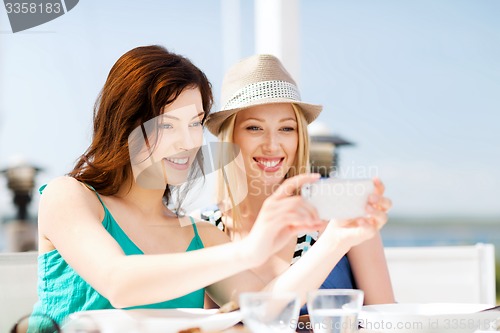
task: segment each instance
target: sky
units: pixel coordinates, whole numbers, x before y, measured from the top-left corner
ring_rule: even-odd
[[[300,73],[298,81],[303,101],[325,105],[319,118],[332,132],[356,144],[339,150],[341,167],[346,177],[357,177],[364,170],[370,170],[369,176],[380,176],[394,205],[392,214],[402,216],[500,217],[500,96],[500,0],[346,0],[342,1],[301,0],[298,42],[300,43]],[[217,103],[224,70],[229,66],[224,46],[225,31],[220,0],[154,1],[111,0],[107,1],[84,0],[68,13],[52,21],[24,32],[12,34],[4,7],[0,9],[0,168],[5,168],[14,160],[22,158],[44,169],[37,177],[37,186],[68,172],[90,142],[93,105],[112,65],[123,53],[139,45],[159,44],[188,57],[205,72],[212,82]],[[254,54],[253,1],[241,1],[241,57]],[[0,181],[0,216],[11,213],[10,197],[2,177]],[[210,203],[209,186],[205,186],[203,200],[194,204],[201,206]],[[215,139],[207,133],[207,141]],[[32,208],[36,210],[36,196]]]

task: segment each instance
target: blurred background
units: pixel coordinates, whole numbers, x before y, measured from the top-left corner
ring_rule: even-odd
[[[319,120],[323,132],[340,137],[353,144],[337,147],[337,174],[345,178],[362,178],[380,176],[394,205],[389,223],[383,230],[384,243],[389,246],[493,243],[500,254],[500,76],[500,1],[494,0],[299,0],[291,0],[281,8],[281,18],[273,19],[272,1],[260,0],[197,0],[173,1],[85,0],[59,18],[23,32],[12,34],[5,8],[0,8],[0,169],[6,171],[17,165],[30,166],[22,174],[34,177],[32,197],[21,190],[14,198],[8,171],[0,179],[0,251],[6,251],[11,221],[28,220],[35,228],[39,186],[69,171],[90,142],[93,105],[112,65],[124,52],[141,45],[159,44],[188,57],[207,74],[212,83],[217,103],[224,71],[240,58],[265,51],[278,53],[297,80],[303,100],[325,105]],[[210,187],[205,184],[199,197],[191,200],[190,210],[212,204]],[[14,206],[14,199],[27,208],[23,217]],[[206,141],[216,140],[207,132]],[[215,181],[209,174],[207,183]]]

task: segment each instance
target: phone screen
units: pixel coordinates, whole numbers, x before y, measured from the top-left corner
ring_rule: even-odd
[[[301,195],[313,205],[317,209],[321,219],[328,220],[343,220],[366,216],[365,208],[368,200],[368,196],[374,191],[374,185],[372,180],[368,179],[321,179],[314,183],[305,185],[301,188]]]

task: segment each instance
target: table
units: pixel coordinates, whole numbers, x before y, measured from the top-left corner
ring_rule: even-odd
[[[240,323],[240,324],[237,325],[225,330],[221,332],[202,332],[205,333],[251,333],[250,330]],[[308,315],[299,317],[299,322],[304,324],[303,327],[305,327],[307,323],[308,325],[309,323],[309,316]],[[313,333],[313,331],[308,329],[299,329],[295,332],[298,333]],[[360,329],[358,333],[379,333],[374,331],[364,329]]]
[[[220,333],[251,333],[250,330],[240,323],[240,324],[234,326],[221,332]],[[309,324],[310,319],[308,315],[304,315],[299,317],[299,323],[303,323],[302,324],[303,327],[308,326],[305,324]],[[299,329],[295,332],[300,333],[313,333],[313,331],[308,329]],[[218,333],[220,332],[205,332],[208,333]]]

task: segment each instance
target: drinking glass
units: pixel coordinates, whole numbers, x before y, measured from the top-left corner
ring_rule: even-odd
[[[21,317],[16,323],[9,331],[11,333],[60,333],[61,330],[58,324],[50,317],[46,315],[42,314],[32,314]]]
[[[310,292],[308,295],[307,305],[311,323],[314,333],[350,333],[358,331],[358,315],[362,308],[364,295],[363,291],[351,289],[323,289]]]
[[[240,308],[245,326],[253,333],[290,333],[295,332],[300,309],[300,303],[298,294],[291,292],[282,292],[278,293],[264,292],[253,292],[251,293],[244,293],[240,295]]]

